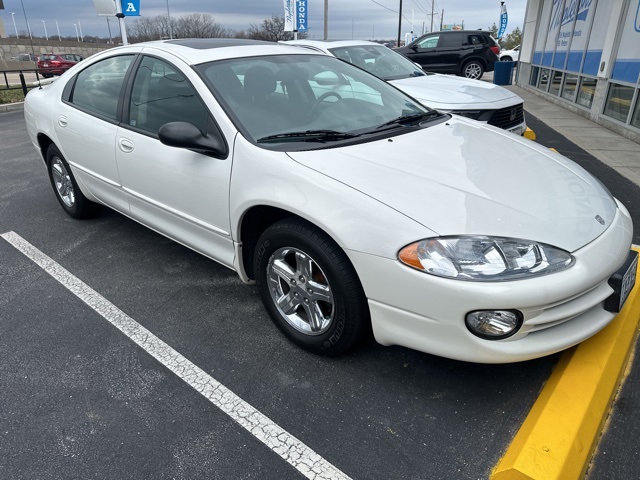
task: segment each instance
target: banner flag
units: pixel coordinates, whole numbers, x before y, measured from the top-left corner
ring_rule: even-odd
[[[307,32],[307,0],[296,0],[296,28],[298,32]]]
[[[505,2],[501,2],[500,26],[499,28],[498,35],[498,39],[501,39],[504,34],[506,30],[508,21],[507,8],[505,4]]]
[[[290,32],[294,31],[294,0],[283,0],[284,8],[284,17],[285,21],[284,30]]]

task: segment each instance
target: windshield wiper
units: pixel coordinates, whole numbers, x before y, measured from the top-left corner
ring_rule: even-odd
[[[263,143],[283,141],[310,141],[323,142],[355,138],[361,135],[356,134],[331,130],[306,130],[308,131],[290,132],[271,135],[263,137],[257,140],[258,143]]]
[[[381,129],[388,126],[397,125],[405,126],[410,125],[416,125],[429,118],[442,115],[438,111],[434,110],[430,110],[430,111],[412,114],[402,115],[396,118],[382,124],[377,127],[377,129]]]

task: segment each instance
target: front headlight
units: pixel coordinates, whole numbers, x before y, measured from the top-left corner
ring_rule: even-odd
[[[554,273],[570,267],[574,261],[573,256],[566,251],[544,244],[521,239],[483,236],[459,236],[457,237],[441,237],[422,240],[404,247],[399,253],[399,259],[405,264],[417,269],[434,275],[462,280],[491,281],[502,281],[526,278]]]

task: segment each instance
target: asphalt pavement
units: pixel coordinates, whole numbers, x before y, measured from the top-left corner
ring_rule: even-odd
[[[232,272],[108,209],[94,220],[74,221],[57,204],[42,163],[28,140],[21,111],[0,114],[0,235],[13,232],[109,303],[111,311],[120,311],[271,421],[268,428],[279,428],[313,451],[309,461],[326,461],[340,472],[331,478],[487,479],[527,415],[560,355],[512,365],[480,365],[448,360],[400,348],[369,344],[338,359],[319,358],[302,351],[285,340],[271,324],[253,287],[243,285]],[[0,462],[0,478],[279,478],[302,478],[301,472],[236,420],[128,336],[7,241],[0,239]],[[640,478],[635,417],[640,413],[640,371],[634,362],[620,391],[588,474],[589,480]],[[525,104],[527,119],[543,145],[555,148],[599,177],[630,210],[639,226],[640,192],[634,182],[549,126],[532,102]]]

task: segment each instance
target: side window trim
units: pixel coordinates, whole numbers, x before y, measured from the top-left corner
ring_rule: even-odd
[[[206,112],[206,130],[205,134],[210,134],[214,130],[224,143],[225,149],[224,154],[214,158],[224,159],[228,157],[230,151],[227,141],[214,116],[209,109],[206,103],[201,97],[198,90],[184,74],[184,72],[169,61],[167,59],[153,55],[140,53],[132,64],[126,81],[125,94],[121,96],[122,106],[120,127],[153,138],[158,139],[157,133],[152,133],[148,130],[130,125],[131,106],[131,102],[136,75],[141,65],[145,58],[150,58],[158,60],[167,64],[176,71],[181,73],[185,80],[192,89],[196,97]],[[203,77],[195,70],[199,77]]]
[[[62,102],[85,113],[99,118],[109,123],[117,125],[121,124],[123,98],[128,79],[131,75],[132,67],[136,62],[140,54],[127,54],[125,55],[117,55],[109,58],[115,58],[119,56],[132,56],[134,57],[126,72],[121,86],[116,109],[116,115],[114,119],[95,111],[86,108],[81,105],[73,103],[73,98],[79,75],[88,68],[99,63],[107,58],[86,66],[83,70],[75,74],[73,79],[67,82],[62,94]]]

